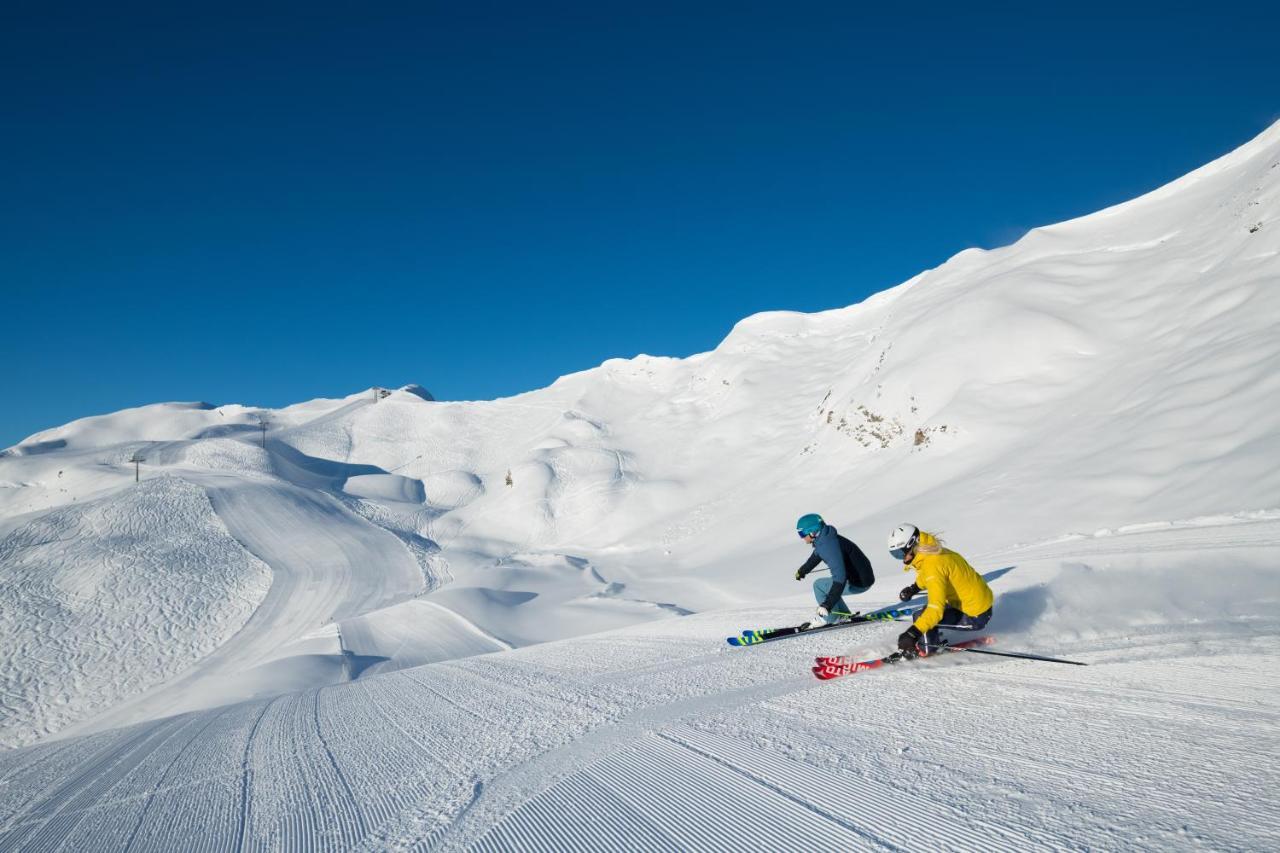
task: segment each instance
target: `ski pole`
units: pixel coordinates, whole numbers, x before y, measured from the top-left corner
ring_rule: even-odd
[[[1041,661],[1084,666],[1088,665],[1087,663],[1025,653],[998,651],[986,649],[970,648],[960,648],[954,650],[967,652]]]
[[[852,618],[856,618],[861,617],[871,619],[883,619],[883,621],[903,621],[898,617],[904,615],[912,616],[915,612],[904,603],[901,607],[889,609],[882,613],[878,610],[871,613],[864,613],[860,611],[853,613],[849,613],[841,611],[830,611],[832,615],[845,616]]]

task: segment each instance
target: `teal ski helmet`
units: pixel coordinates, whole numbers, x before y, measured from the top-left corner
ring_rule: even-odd
[[[796,527],[798,535],[802,537],[817,533],[824,527],[824,522],[820,515],[813,513],[802,516],[797,522]]]

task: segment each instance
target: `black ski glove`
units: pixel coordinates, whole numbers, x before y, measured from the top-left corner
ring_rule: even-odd
[[[796,581],[800,581],[804,579],[807,574],[802,567],[796,571],[795,576]]]
[[[916,653],[917,649],[917,643],[923,634],[913,625],[899,636],[897,643],[898,647],[902,652],[912,654]]]
[[[920,587],[914,583],[902,589],[899,594],[900,601],[906,601],[910,599],[920,592]]]

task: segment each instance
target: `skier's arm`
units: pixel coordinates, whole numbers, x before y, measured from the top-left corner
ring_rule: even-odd
[[[808,574],[814,570],[820,561],[820,558],[815,551],[802,565],[796,572],[796,580],[802,580]]]
[[[923,634],[939,624],[945,612],[947,598],[946,593],[945,581],[937,575],[933,574],[926,578],[922,589],[927,594],[927,604],[913,623],[914,627]]]

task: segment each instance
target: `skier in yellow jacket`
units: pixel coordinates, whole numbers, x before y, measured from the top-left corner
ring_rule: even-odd
[[[993,594],[986,582],[961,555],[942,546],[935,536],[909,524],[902,524],[890,534],[888,543],[890,554],[904,562],[904,571],[916,570],[916,582],[901,590],[900,599],[906,601],[922,590],[927,593],[927,604],[911,625],[898,639],[898,647],[905,654],[927,653],[945,645],[940,632],[942,628],[975,631],[983,629],[992,616]]]

